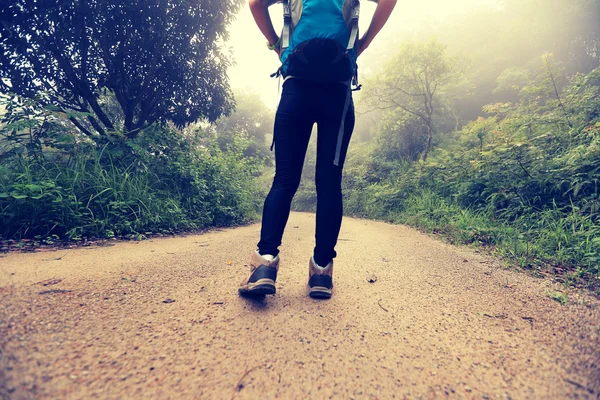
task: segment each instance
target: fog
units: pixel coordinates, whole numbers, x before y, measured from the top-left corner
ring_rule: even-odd
[[[417,2],[399,1],[388,23],[374,42],[359,60],[359,70],[363,78],[377,73],[384,62],[396,53],[401,43],[407,40],[424,40],[434,36],[453,53],[469,58],[472,63],[471,75],[482,91],[491,91],[495,81],[502,71],[511,66],[526,66],[546,52],[554,53],[558,62],[572,72],[587,72],[598,64],[600,36],[600,3],[596,0],[529,0],[525,1],[509,0],[424,0]],[[278,82],[268,76],[280,66],[277,57],[266,49],[265,41],[254,22],[247,4],[242,9],[230,30],[230,39],[227,44],[236,63],[230,68],[230,78],[232,86],[237,89],[244,89],[259,94],[268,107],[275,107],[278,100]],[[362,32],[367,28],[375,8],[375,3],[362,0],[360,25]],[[276,28],[280,31],[282,24],[282,12],[280,4],[269,8]]]
[[[247,4],[245,4],[230,30],[230,38],[227,44],[236,64],[230,68],[230,78],[233,87],[240,89],[244,88],[260,94],[266,104],[272,107],[276,106],[278,99],[278,82],[268,76],[278,68],[279,62],[275,54],[269,52],[265,45],[265,40],[255,24]],[[424,29],[439,25],[458,15],[469,13],[482,8],[491,9],[499,7],[497,0],[459,0],[450,2],[443,0],[425,0],[417,2],[399,2],[388,23],[370,49],[366,51],[361,59],[361,64],[370,66],[377,63],[368,62],[368,59],[383,52],[400,37],[408,37]],[[367,28],[375,9],[375,3],[365,0],[361,2],[360,28],[363,33]],[[276,31],[280,31],[283,24],[282,7],[278,4],[270,7],[270,12]]]

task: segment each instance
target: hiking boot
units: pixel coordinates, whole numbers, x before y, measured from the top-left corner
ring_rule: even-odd
[[[251,271],[249,278],[241,282],[239,289],[239,293],[243,295],[259,295],[276,294],[276,288],[275,283],[280,259],[279,256],[274,257],[270,255],[261,256],[256,250],[252,255],[251,260]]]
[[[331,298],[333,285],[332,281],[333,267],[333,259],[326,267],[322,267],[316,264],[314,257],[311,257],[309,264],[309,293],[310,297],[318,299],[327,299]]]

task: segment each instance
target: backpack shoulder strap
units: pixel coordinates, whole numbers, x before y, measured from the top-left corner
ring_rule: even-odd
[[[350,0],[353,1],[352,13],[351,30],[348,46],[347,44],[347,50],[350,50],[354,48],[356,41],[358,37],[358,24],[360,12],[360,0]]]
[[[291,28],[291,8],[290,10],[289,0],[282,0],[283,8],[284,20],[284,24],[281,39],[281,49],[282,53],[289,47]]]

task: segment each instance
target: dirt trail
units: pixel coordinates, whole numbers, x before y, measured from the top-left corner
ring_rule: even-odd
[[[178,238],[155,239],[137,243],[119,243],[111,247],[65,250],[51,253],[9,254],[0,259],[0,398],[18,399],[39,398],[153,398],[160,399],[351,398],[362,399],[419,398],[600,398],[600,307],[596,299],[572,291],[569,304],[564,307],[546,295],[557,288],[551,282],[504,268],[497,262],[467,249],[450,246],[406,227],[353,219],[344,219],[334,275],[335,286],[333,299],[319,302],[306,296],[307,264],[313,245],[314,215],[296,213],[291,216],[284,242],[277,294],[262,301],[251,301],[237,296],[237,285],[248,271],[246,265],[260,230],[256,225]]]

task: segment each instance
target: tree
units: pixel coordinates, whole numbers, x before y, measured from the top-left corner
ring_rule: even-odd
[[[156,122],[172,121],[178,127],[203,118],[213,121],[232,110],[233,102],[226,74],[229,62],[216,43],[227,38],[226,28],[239,8],[241,0],[208,1],[124,0],[6,0],[0,9],[0,92],[11,92],[59,108],[82,133],[98,141],[111,132],[122,128],[127,138],[133,138],[143,129]],[[109,109],[114,102],[104,100],[114,98],[122,112],[116,121]]]
[[[271,138],[273,133],[273,129],[274,111],[269,109],[264,103],[258,94],[242,91],[235,94],[236,104],[236,109],[231,115],[220,118],[216,123],[216,132],[223,151],[227,146],[233,142],[235,137],[240,137],[250,139],[251,143],[244,153],[247,156],[257,156],[261,158],[269,158],[269,143],[266,141]]]
[[[404,112],[401,108],[395,112],[389,112],[381,122],[380,131],[377,137],[377,143],[376,152],[384,161],[417,161],[424,152],[426,147],[427,139],[427,131],[426,127],[419,118],[412,114]]]
[[[382,72],[377,76],[373,82],[369,82],[364,100],[372,109],[382,109],[394,111],[401,110],[417,117],[425,126],[427,133],[427,140],[423,156],[425,162],[431,149],[433,137],[436,130],[434,116],[448,109],[449,104],[441,99],[443,92],[458,81],[462,75],[460,58],[446,56],[446,47],[434,39],[427,42],[408,42],[403,45],[395,57],[387,63]]]

